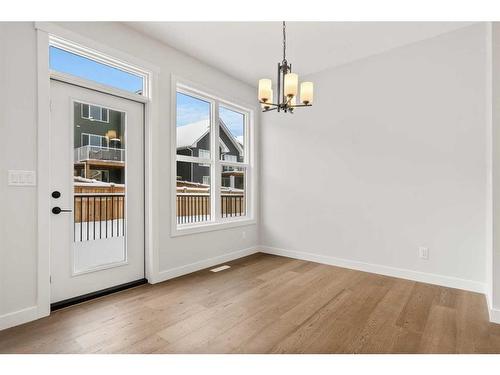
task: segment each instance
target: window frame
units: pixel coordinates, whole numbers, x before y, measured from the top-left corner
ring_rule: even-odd
[[[172,171],[171,175],[172,189],[171,199],[172,205],[171,214],[171,237],[223,229],[238,226],[256,224],[255,189],[254,176],[255,172],[254,153],[254,108],[237,104],[196,85],[190,82],[178,79],[172,76],[171,103],[171,149]],[[184,224],[177,224],[176,194],[177,180],[177,161],[206,164],[211,166],[210,171],[210,188],[211,194],[210,198],[212,215],[209,221]],[[210,159],[180,155],[177,155],[177,96],[178,92],[210,103]],[[233,162],[222,160],[219,155],[219,106],[244,114],[244,162]],[[223,166],[244,168],[245,172],[245,215],[232,217],[222,217],[221,198],[222,172]]]

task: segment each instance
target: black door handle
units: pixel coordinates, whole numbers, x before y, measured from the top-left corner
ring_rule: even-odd
[[[53,214],[60,214],[62,212],[72,212],[72,210],[70,209],[60,209],[62,208],[55,206],[57,207],[53,207],[51,211],[52,211]]]

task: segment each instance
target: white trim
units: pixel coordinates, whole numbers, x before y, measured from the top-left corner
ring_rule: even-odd
[[[487,289],[485,292],[485,297],[487,305],[489,320],[491,323],[495,323],[500,324],[500,310],[492,307],[492,302],[491,295],[490,295],[488,287],[490,286],[488,282],[486,284]]]
[[[36,315],[32,316],[32,320],[37,319],[50,314],[50,207],[51,203],[48,198],[50,195],[50,148],[51,143],[50,128],[50,90],[49,65],[48,34],[41,30],[37,30],[37,150],[37,264],[37,284]]]
[[[96,91],[112,95],[141,103],[147,103],[151,101],[151,99],[145,96],[134,94],[130,92],[113,87],[105,85],[89,80],[71,75],[66,73],[54,71],[49,69],[49,74],[51,79],[71,84]]]
[[[211,185],[211,190],[212,194],[211,198],[212,202],[211,210],[212,216],[212,220],[215,225],[220,225],[221,211],[222,213],[221,205],[219,202],[221,182],[221,167],[219,161],[219,153],[218,140],[220,139],[219,112],[219,108],[217,99],[213,98],[213,109],[212,126],[213,138],[211,150],[212,154],[212,159],[214,162],[212,170]],[[181,227],[177,224],[176,233],[177,233]],[[196,231],[196,226],[193,226],[193,230]],[[205,225],[198,225],[199,227],[203,227]],[[206,228],[212,228],[211,226]]]
[[[482,282],[435,274],[401,268],[369,263],[358,261],[304,252],[264,246],[260,246],[261,252],[276,255],[341,267],[393,277],[401,278],[410,280],[464,290],[481,293],[485,293],[486,285]]]
[[[204,225],[195,224],[191,225],[187,224],[183,224],[177,228],[177,230],[171,234],[171,237],[176,237],[193,234],[226,229],[244,226],[254,225],[258,222],[254,219],[250,219],[244,216],[229,220],[225,218],[218,222],[212,221],[214,220],[204,222]]]
[[[207,96],[213,100],[217,100],[224,106],[229,106],[234,108],[235,110],[240,111],[247,112],[251,111],[255,112],[257,109],[254,104],[247,103],[244,100],[236,99],[240,104],[224,99],[225,93],[219,92],[196,82],[187,79],[171,73],[172,83],[175,83],[174,88],[180,88],[181,90],[185,89],[191,95],[198,95],[202,100],[206,101]]]
[[[485,24],[486,30],[486,44],[485,48],[486,52],[486,74],[485,78],[486,86],[486,150],[485,154],[486,176],[486,207],[485,211],[486,243],[485,251],[486,255],[485,265],[486,269],[485,273],[487,286],[486,295],[488,305],[492,307],[494,270],[493,267],[493,228],[494,208],[493,191],[493,99],[493,26],[491,22]],[[490,322],[491,320],[491,312],[490,314]]]
[[[159,111],[159,104],[158,100],[150,99],[144,106],[144,196],[144,222],[145,230],[144,234],[145,254],[145,276],[151,284],[158,278],[160,260],[159,255],[159,250],[156,244],[155,235],[158,231],[153,228],[154,223],[153,218],[153,194],[154,196],[153,186],[153,123],[160,124]],[[159,71],[152,70],[150,85],[151,98],[159,98]]]
[[[33,306],[5,314],[0,316],[0,331],[5,329],[29,322],[40,318],[48,314],[43,314],[39,311],[37,306]]]
[[[218,256],[189,264],[171,269],[165,270],[159,272],[158,278],[155,282],[160,282],[195,272],[204,269],[218,265],[222,263],[227,262],[247,256],[260,252],[257,247],[251,247],[245,249],[239,250],[229,253]]]
[[[489,321],[492,323],[500,324],[500,309],[489,309]]]

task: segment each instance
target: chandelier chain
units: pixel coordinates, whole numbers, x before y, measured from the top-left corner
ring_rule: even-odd
[[[286,62],[286,28],[285,21],[283,21],[283,61]]]

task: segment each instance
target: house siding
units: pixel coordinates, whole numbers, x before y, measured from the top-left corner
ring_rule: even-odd
[[[93,121],[82,117],[82,112],[81,110],[82,104],[75,102],[74,105],[74,149],[78,148],[82,146],[82,135],[83,133],[101,136],[105,136],[109,130],[115,130],[119,139],[121,140],[121,148],[125,148],[125,143],[126,141],[123,136],[122,124],[125,124],[125,113],[119,111],[109,110],[108,118],[109,122]],[[114,168],[99,167],[99,170],[106,170],[109,175],[109,182],[121,184],[125,184],[125,173],[123,168],[120,169]],[[80,175],[83,171],[78,171],[74,170],[76,175]],[[90,166],[90,170],[95,170],[95,167]]]
[[[194,182],[199,183],[203,183],[203,176],[210,176],[210,168],[203,164],[199,164],[183,162],[177,162],[177,170],[176,175],[178,180]],[[199,149],[209,150],[210,146],[210,134],[207,134],[197,142],[197,147],[188,149],[177,150],[177,154],[188,156],[199,157]],[[223,127],[219,127],[219,136],[230,151],[227,154],[236,156],[238,161],[243,161],[243,155],[240,156],[238,151],[233,142],[223,129]]]

